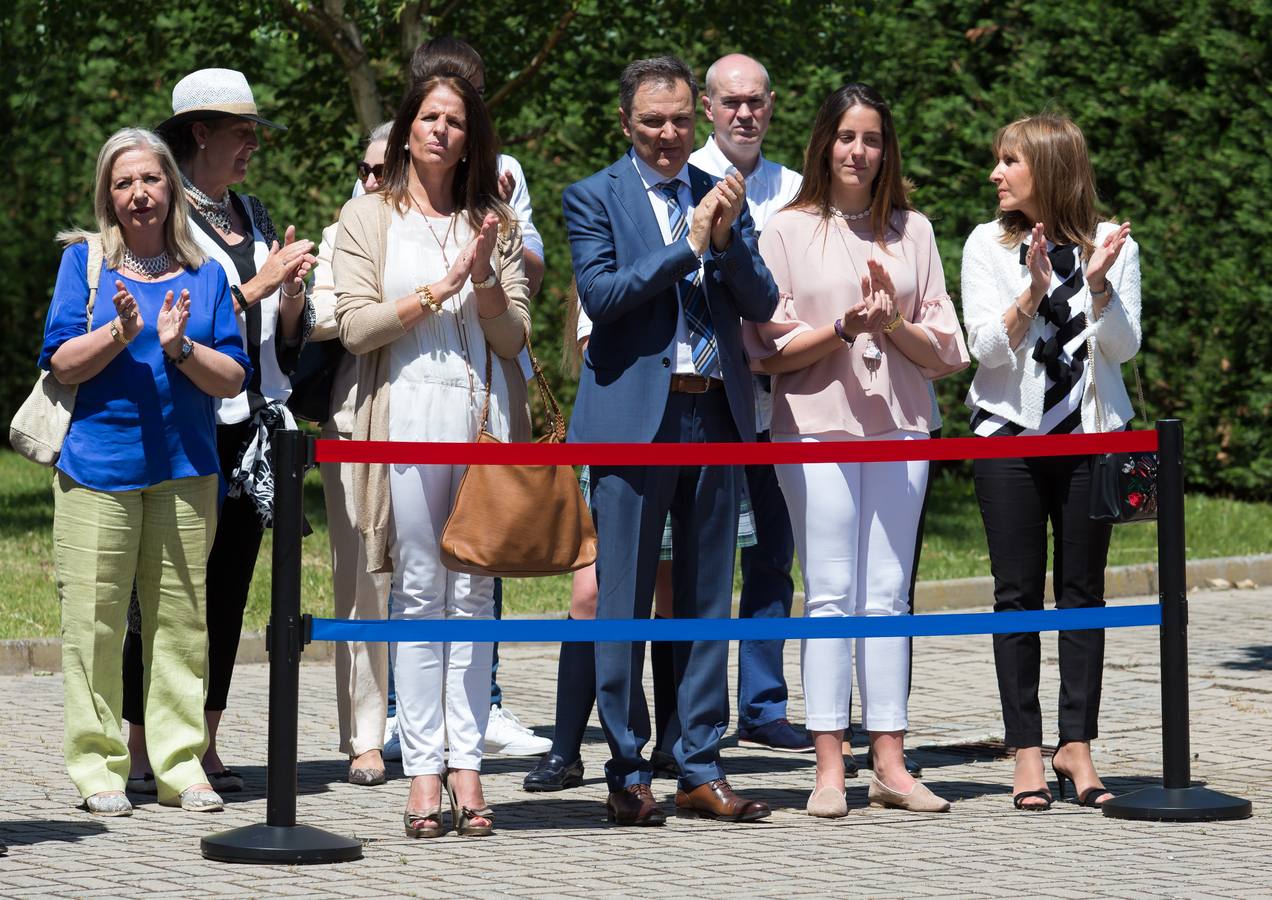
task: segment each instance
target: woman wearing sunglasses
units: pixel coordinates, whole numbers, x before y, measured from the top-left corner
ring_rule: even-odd
[[[385,782],[383,744],[388,684],[387,643],[336,642],[336,690],[341,750],[350,757],[347,780],[352,784],[373,786]],[[331,552],[335,617],[350,619],[386,619],[389,582],[387,574],[367,572],[366,551],[356,525],[351,464],[325,463],[321,467]],[[339,340],[335,316],[336,294],[331,260],[340,224],[335,222],[323,230],[314,277],[313,298],[317,320],[310,341]],[[321,437],[328,440],[351,440],[355,421],[354,407],[357,388],[357,357],[347,353],[340,355],[331,388],[330,415],[322,424]],[[355,186],[354,195],[377,192],[381,188],[388,138],[393,122],[379,124],[370,134],[361,158],[356,164],[360,192]]]

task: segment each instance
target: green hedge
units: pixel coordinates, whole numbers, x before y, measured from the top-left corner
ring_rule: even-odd
[[[725,51],[749,52],[766,62],[779,95],[768,155],[798,168],[812,115],[825,93],[848,79],[870,81],[891,100],[901,133],[906,172],[917,185],[916,201],[934,222],[951,291],[957,299],[959,261],[965,234],[993,215],[989,145],[994,129],[1010,119],[1046,108],[1072,114],[1088,135],[1105,212],[1131,221],[1143,252],[1145,345],[1141,358],[1151,416],[1180,416],[1188,426],[1188,478],[1192,487],[1256,498],[1272,497],[1272,457],[1260,448],[1272,442],[1272,294],[1266,206],[1272,191],[1272,96],[1268,84],[1272,10],[1267,3],[1182,2],[985,2],[928,0],[907,5],[792,2],[771,4],[578,2],[578,15],[537,74],[496,110],[500,132],[526,169],[547,247],[549,275],[534,312],[539,355],[557,362],[569,266],[559,199],[563,187],[608,163],[624,149],[616,114],[617,72],[628,59],[667,51],[682,54],[699,72]],[[94,155],[107,133],[123,124],[152,124],[165,117],[171,84],[192,68],[223,64],[247,71],[262,106],[292,129],[267,137],[247,183],[276,214],[315,237],[347,197],[358,133],[347,80],[337,60],[309,34],[277,16],[280,3],[157,0],[144,20],[130,4],[20,0],[0,15],[8,99],[4,109],[5,202],[0,209],[0,258],[8,287],[0,296],[6,336],[0,346],[0,418],[6,420],[35,377],[33,364],[59,255],[51,235],[72,221],[88,223]],[[566,3],[461,4],[444,29],[470,37],[485,55],[492,89],[518,75]],[[401,35],[389,10],[377,4],[350,3],[390,108],[400,92]],[[949,433],[966,433],[966,373],[939,386]],[[563,400],[571,400],[574,387],[558,375]]]

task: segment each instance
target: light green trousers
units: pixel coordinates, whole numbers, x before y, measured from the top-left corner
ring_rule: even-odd
[[[208,741],[203,708],[206,690],[207,646],[205,591],[206,564],[215,531],[217,511],[217,475],[183,478],[132,491],[107,492],[86,488],[60,472],[55,475],[54,564],[61,609],[64,694],[64,752],[68,771],[81,796],[124,789],[130,762],[122,730],[122,648],[132,584],[136,578],[142,621],[146,745],[161,802],[173,802],[187,787],[207,781],[200,762]]]

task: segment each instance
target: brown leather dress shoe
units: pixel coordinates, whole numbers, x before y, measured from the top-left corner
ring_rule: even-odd
[[[610,791],[606,803],[608,820],[620,826],[652,826],[665,824],[666,815],[657,803],[648,784],[633,784],[620,791]]]
[[[717,779],[698,786],[687,792],[681,788],[675,796],[676,814],[681,817],[714,819],[738,822],[754,821],[768,817],[772,811],[766,803],[746,799],[736,794],[725,779]]]

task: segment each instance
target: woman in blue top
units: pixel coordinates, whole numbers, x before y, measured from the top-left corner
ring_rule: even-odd
[[[64,751],[70,775],[94,815],[129,815],[133,809],[123,792],[130,762],[121,731],[121,653],[128,603],[134,579],[143,612],[146,708],[161,726],[146,730],[161,802],[199,811],[222,807],[199,763],[207,741],[203,712],[206,661],[205,568],[216,520],[218,458],[215,437],[214,398],[237,395],[251,369],[234,319],[227,279],[219,266],[210,263],[191,236],[176,164],[166,146],[151,132],[126,128],[109,137],[97,157],[94,208],[98,232],[72,231],[58,235],[66,244],[50,308],[39,365],[66,385],[78,385],[77,400],[55,474],[54,561],[62,618],[65,719]],[[107,320],[105,302],[88,311],[90,255],[101,296],[111,296],[116,316]]]

